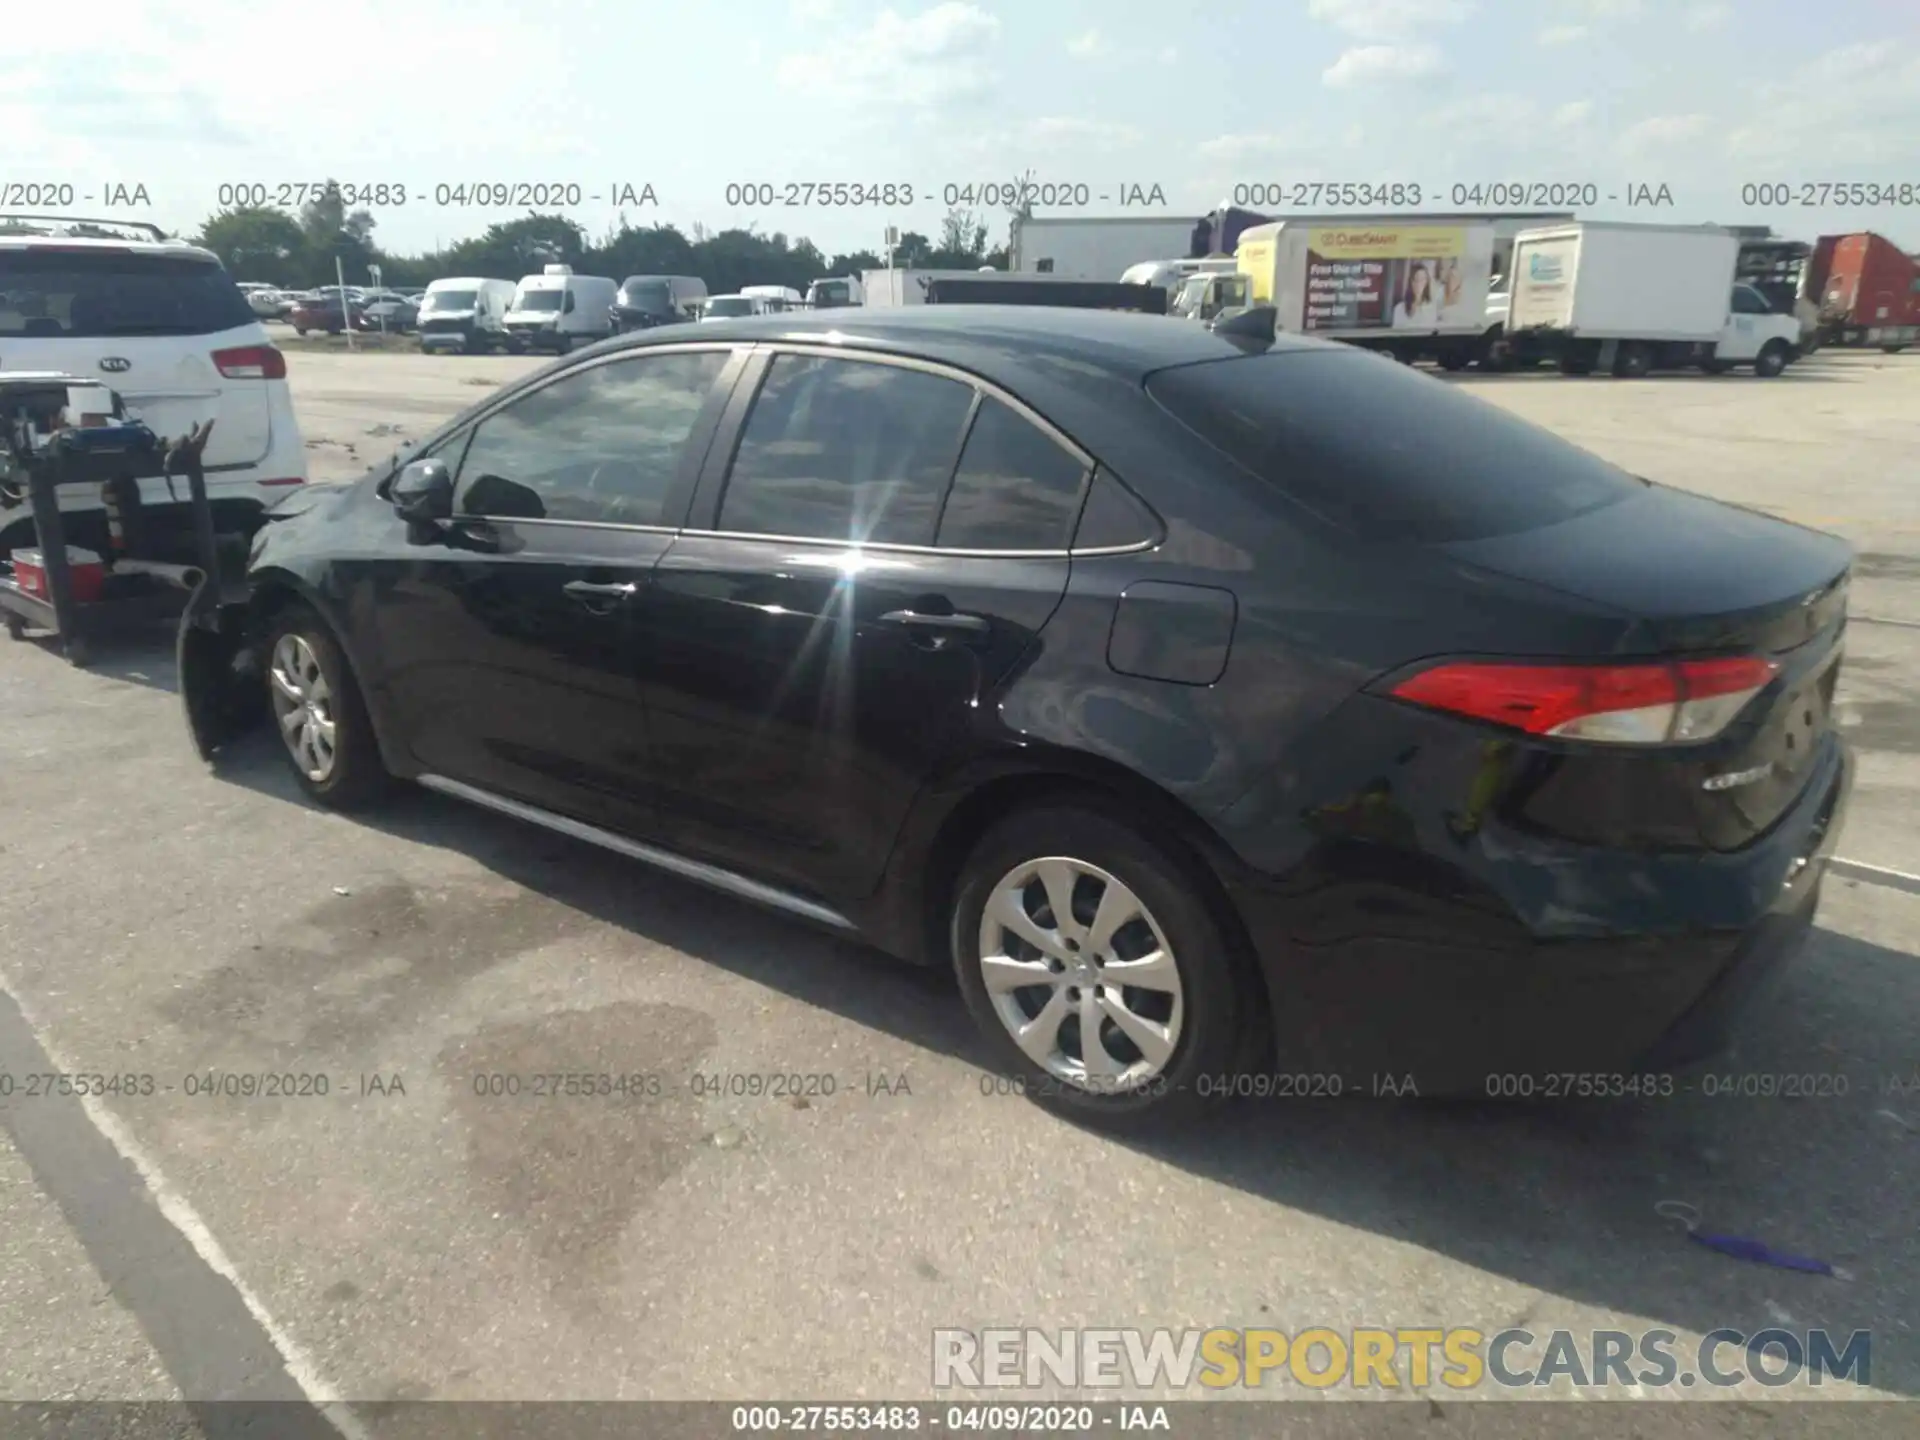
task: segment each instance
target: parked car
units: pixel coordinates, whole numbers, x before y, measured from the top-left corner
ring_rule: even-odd
[[[243,289],[243,294],[254,314],[262,319],[279,319],[285,316],[292,307],[293,301],[283,292],[271,286],[251,286]]]
[[[1727,1016],[1807,935],[1848,794],[1852,759],[1831,719],[1852,553],[1839,539],[1638,478],[1445,382],[1342,344],[1095,311],[938,306],[805,314],[642,332],[507,385],[374,474],[279,512],[254,551],[246,607],[182,633],[182,684],[202,751],[217,758],[250,697],[313,799],[338,808],[375,802],[395,776],[617,852],[925,964],[949,965],[995,1055],[1030,1097],[1114,1125],[1181,1113],[1260,1074],[1308,1075],[1307,1094],[1486,1093],[1516,1076],[1660,1074],[1715,1045]]]
[[[286,317],[297,333],[303,336],[311,330],[318,330],[336,336],[357,323],[362,304],[351,291],[343,291],[338,287],[327,287],[316,291],[296,302]]]
[[[707,286],[697,277],[662,275],[634,275],[623,280],[611,308],[610,317],[616,331],[620,333],[667,324],[681,323],[695,319],[707,298]]]
[[[308,477],[306,452],[286,379],[285,358],[214,253],[179,241],[144,238],[90,238],[50,231],[0,234],[0,362],[7,370],[54,372],[103,381],[122,397],[129,413],[166,437],[183,437],[196,423],[214,421],[204,454],[208,492],[220,531],[255,529],[260,515]],[[167,549],[176,535],[188,556],[193,552],[183,487],[159,479],[140,482],[146,519],[156,545]],[[110,554],[105,513],[92,487],[66,487],[60,497],[72,545]],[[33,522],[25,506],[0,511],[0,554],[32,543]]]
[[[765,297],[740,293],[711,297],[704,302],[699,317],[703,322],[736,319],[774,313],[773,307]]]
[[[383,331],[403,333],[415,327],[419,317],[418,306],[406,297],[396,292],[369,292],[360,302],[355,323],[357,328],[364,331]]]

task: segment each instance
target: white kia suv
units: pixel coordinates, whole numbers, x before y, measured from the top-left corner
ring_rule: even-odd
[[[179,437],[202,420],[216,422],[202,459],[217,531],[253,531],[261,514],[307,480],[308,464],[286,377],[286,360],[217,256],[148,227],[108,221],[58,221],[0,215],[0,370],[59,372],[106,384],[122,396],[129,411],[164,437]],[[184,481],[143,480],[142,497],[150,532],[189,531]],[[68,524],[70,544],[103,549],[105,519],[100,500],[88,487],[70,487],[61,494],[62,512],[78,512]],[[31,542],[32,525],[24,507],[0,511],[0,555]]]

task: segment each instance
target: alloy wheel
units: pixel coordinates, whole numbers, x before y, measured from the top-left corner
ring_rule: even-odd
[[[270,667],[270,692],[281,735],[297,767],[312,783],[323,784],[333,773],[336,757],[336,729],[331,688],[311,645],[297,633],[282,634],[274,649]]]
[[[977,962],[993,1010],[1018,1047],[1036,1065],[1058,1079],[1086,1090],[1108,1094],[1134,1089],[1162,1074],[1177,1049],[1185,1013],[1179,965],[1166,935],[1139,896],[1117,877],[1084,861],[1064,856],[1028,860],[1004,875],[989,894],[980,922]]]

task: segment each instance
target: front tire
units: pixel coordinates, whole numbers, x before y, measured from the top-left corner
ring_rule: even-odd
[[[389,781],[358,684],[333,632],[316,613],[301,606],[288,610],[274,627],[266,645],[265,683],[276,730],[301,788],[312,798],[332,809],[348,810],[374,802],[385,792]]]
[[[1652,352],[1647,346],[1639,344],[1628,344],[1619,348],[1613,364],[1612,373],[1617,378],[1641,378],[1647,375],[1652,367]]]
[[[1754,361],[1754,373],[1758,378],[1771,378],[1780,375],[1786,368],[1790,358],[1790,350],[1782,341],[1774,340],[1765,345]]]
[[[1060,804],[1017,811],[985,834],[962,870],[951,917],[950,942],[960,988],[996,1059],[1019,1079],[1028,1097],[1074,1120],[1115,1128],[1138,1128],[1192,1115],[1220,1090],[1243,1056],[1254,999],[1203,889],[1185,865],[1114,815]]]

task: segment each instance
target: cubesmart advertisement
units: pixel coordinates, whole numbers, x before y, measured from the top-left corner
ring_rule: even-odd
[[[1467,232],[1463,227],[1405,226],[1319,228],[1308,233],[1304,330],[1315,331],[1370,329],[1436,330],[1461,322],[1469,307],[1464,265]]]

